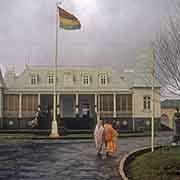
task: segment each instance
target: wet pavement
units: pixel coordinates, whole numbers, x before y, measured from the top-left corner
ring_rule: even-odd
[[[106,158],[104,155],[102,158],[98,158],[95,151],[94,144],[92,140],[34,140],[1,140],[0,145],[0,180],[68,180],[115,180],[120,179],[118,172],[119,161],[124,154],[134,149],[151,145],[150,144],[150,137],[134,137],[129,138],[125,138],[119,139],[118,145],[119,145],[118,153],[112,158]],[[171,133],[167,132],[158,135],[155,139],[157,144],[165,144],[171,142]]]

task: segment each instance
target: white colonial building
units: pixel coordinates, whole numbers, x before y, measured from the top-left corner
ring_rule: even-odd
[[[57,67],[57,114],[58,122],[67,128],[78,128],[76,129],[91,128],[94,126],[94,120],[96,116],[96,112],[100,112],[101,119],[110,119],[118,122],[120,129],[125,130],[136,130],[141,128],[148,129],[150,128],[152,107],[151,96],[151,80],[147,78],[144,73],[137,72],[133,70],[118,72],[113,71],[111,68],[101,67],[95,67],[76,66],[72,67]],[[41,128],[49,129],[52,118],[51,114],[53,105],[53,87],[54,73],[52,67],[46,66],[30,66],[28,65],[21,74],[17,76],[14,68],[7,69],[4,78],[0,72],[0,128],[31,128],[29,123],[32,118],[39,105],[43,114],[43,123],[41,123]],[[155,93],[155,120],[157,123],[161,115],[160,106],[160,86],[156,82]]]

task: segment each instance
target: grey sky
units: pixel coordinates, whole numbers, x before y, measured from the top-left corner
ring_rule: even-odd
[[[141,50],[147,47],[153,40],[159,31],[165,24],[168,16],[171,12],[175,1],[171,0],[61,0],[63,7],[76,15],[80,20],[82,25],[82,29],[78,31],[69,31],[59,30],[59,61],[61,65],[110,65],[118,69],[128,64],[132,64]],[[3,69],[9,65],[14,64],[18,72],[22,71],[25,64],[40,64],[51,65],[53,62],[55,47],[55,20],[56,0],[0,0],[0,64]]]

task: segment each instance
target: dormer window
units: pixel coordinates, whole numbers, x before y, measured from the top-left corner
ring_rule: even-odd
[[[54,80],[54,76],[52,75],[48,75],[48,82],[49,84],[53,84]]]
[[[89,85],[90,83],[90,78],[88,74],[83,74],[82,77],[82,84],[85,85]]]
[[[31,78],[31,84],[34,85],[39,83],[39,76],[37,75],[32,75]]]
[[[100,85],[107,85],[107,74],[103,73],[104,74],[100,74],[99,77],[99,81]]]

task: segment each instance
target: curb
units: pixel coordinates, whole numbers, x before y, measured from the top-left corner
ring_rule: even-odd
[[[130,161],[131,161],[137,156],[146,152],[149,152],[151,149],[151,147],[145,147],[137,149],[136,149],[130,152],[123,156],[123,157],[120,161],[119,169],[119,173],[123,180],[130,180],[127,176],[125,172],[125,169],[127,165],[129,162]],[[166,145],[158,145],[153,148],[156,149],[157,149],[162,147]]]
[[[0,140],[14,140],[12,139],[17,140],[93,140],[93,138],[89,137],[59,137],[55,138],[47,137],[17,137],[9,136],[1,137],[0,135]]]
[[[49,135],[36,135],[32,133],[23,133],[25,134],[17,133],[5,133],[1,134],[0,132],[0,139],[20,139],[18,140],[22,139],[22,140],[24,139],[43,140],[47,139],[48,140],[52,139],[50,140],[56,139],[63,140],[61,139],[66,140],[76,140],[81,139],[86,140],[84,139],[93,140],[94,138],[95,137],[91,134],[88,134],[84,136],[83,137],[81,133],[79,136],[77,134],[73,135],[74,134],[70,135],[57,137],[53,138],[48,136]],[[120,133],[119,138],[127,138],[132,137],[130,138],[137,137],[146,137],[150,135],[146,134],[121,134]]]

